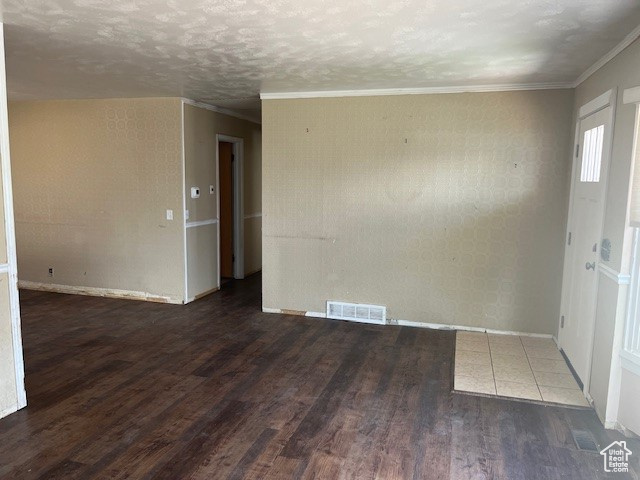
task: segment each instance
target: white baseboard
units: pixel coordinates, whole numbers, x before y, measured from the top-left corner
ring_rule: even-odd
[[[281,309],[265,307],[262,307],[262,312],[265,313],[273,313],[278,314],[282,313]]]
[[[456,330],[478,332],[494,334],[523,336],[545,338],[553,338],[552,334],[542,334],[523,332],[504,330],[491,329],[487,328],[458,325],[453,325],[433,323],[409,321],[405,320],[400,320],[399,319],[393,322],[400,326],[405,326],[421,328],[425,328],[443,330]]]
[[[148,301],[160,303],[183,304],[181,301],[177,301],[167,296],[160,296],[145,292],[123,290],[93,287],[71,286],[67,285],[53,284],[19,280],[18,283],[18,288],[30,290],[44,291],[58,293],[114,298]]]
[[[533,337],[546,338],[551,338],[558,342],[552,334],[541,334],[491,329],[476,327],[420,322],[411,321],[405,320],[387,319],[387,325],[393,325],[442,330],[458,330],[465,331],[484,332],[493,334],[512,335]],[[326,313],[307,311],[303,316],[318,318],[326,318]],[[282,309],[263,307],[262,310],[265,313],[274,313],[279,314],[284,313]]]

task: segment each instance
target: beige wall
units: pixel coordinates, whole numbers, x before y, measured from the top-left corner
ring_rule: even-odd
[[[392,319],[540,333],[555,333],[559,312],[570,152],[572,90],[287,100],[263,101],[264,166],[263,177],[264,232],[263,307],[323,312],[328,299],[386,305]]]
[[[633,154],[633,143],[635,112],[635,105],[624,105],[623,100],[623,90],[640,85],[640,39],[636,41],[576,88],[575,94],[574,119],[580,106],[611,89],[615,89],[617,93],[610,172],[603,232],[603,237],[611,240],[611,261],[602,263],[623,274],[628,274],[631,255],[631,232],[627,225],[627,213],[631,166]],[[609,423],[619,421],[639,434],[640,412],[635,401],[627,397],[638,388],[625,384],[634,381],[635,385],[640,384],[640,379],[631,372],[621,371],[619,355],[626,312],[626,286],[617,284],[601,274],[598,296],[595,328],[597,340],[593,350],[591,382],[589,392],[594,399],[594,404],[601,419]]]
[[[135,292],[181,303],[184,295],[184,257],[182,181],[181,101],[177,99],[112,99],[104,100],[11,102],[10,107],[10,127],[14,187],[19,280],[32,282]],[[173,209],[174,221],[166,220],[166,209]],[[47,277],[48,267],[54,267],[54,277]]]
[[[244,225],[244,250],[245,274],[254,273],[262,268],[261,237],[261,215],[261,127],[257,124],[185,103],[184,108],[185,167],[186,208],[189,212],[188,222],[201,222],[218,219],[217,195],[209,195],[209,185],[216,185],[216,133],[244,139],[243,191]],[[218,224],[187,227],[187,263],[188,267],[187,298],[191,299],[196,296],[217,287],[218,281],[217,250]],[[201,194],[199,198],[193,200],[190,195],[190,189],[194,186],[200,187]]]

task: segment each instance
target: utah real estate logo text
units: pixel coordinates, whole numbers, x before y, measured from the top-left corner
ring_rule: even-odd
[[[601,451],[600,453],[603,457],[604,465],[604,471],[611,473],[624,473],[629,471],[629,462],[628,458],[633,452],[627,448],[626,441],[615,441]]]

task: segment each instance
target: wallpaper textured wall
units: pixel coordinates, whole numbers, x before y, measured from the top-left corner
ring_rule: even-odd
[[[263,252],[263,307],[324,312],[327,299],[386,305],[391,319],[541,333],[555,333],[559,310],[570,165],[570,136],[573,93],[569,90],[319,99],[271,100],[263,102]]]
[[[10,102],[10,127],[19,277],[21,281],[124,290],[147,293],[176,302],[182,302],[184,290],[182,187],[181,99],[130,99]],[[174,220],[166,220],[166,209],[173,210]],[[48,277],[48,267],[54,267],[54,277]]]

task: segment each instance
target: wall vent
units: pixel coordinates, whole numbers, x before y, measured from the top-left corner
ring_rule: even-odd
[[[375,305],[349,303],[333,301],[327,301],[327,318],[353,321],[365,323],[380,324],[386,324],[386,307]]]

